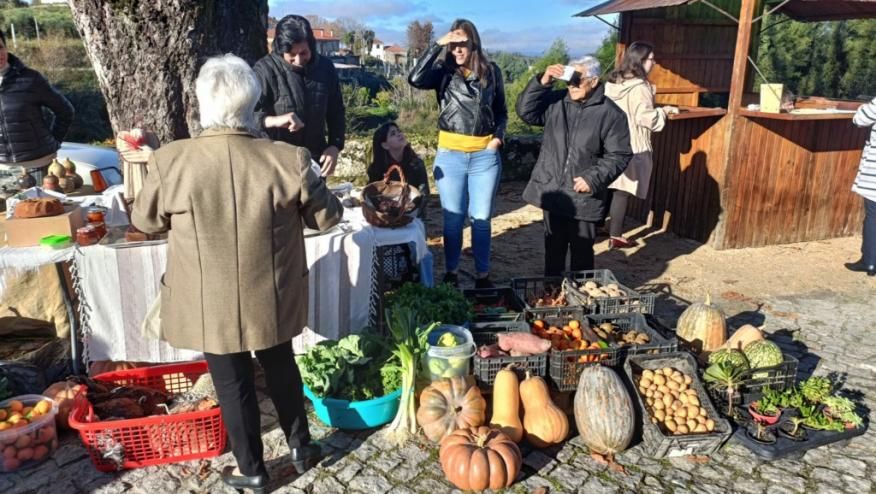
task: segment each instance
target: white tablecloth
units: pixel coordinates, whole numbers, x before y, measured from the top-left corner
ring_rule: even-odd
[[[166,264],[166,243],[129,248],[85,247],[75,253],[87,321],[83,322],[87,358],[91,360],[114,360],[168,362],[199,358],[199,353],[173,348],[163,342],[143,339],[140,326],[150,306],[159,293],[158,284]],[[424,225],[418,220],[402,228],[394,229],[376,228],[366,225],[359,209],[345,211],[344,224],[325,234],[304,239],[310,275],[308,329],[294,342],[297,352],[324,338],[335,339],[359,330],[368,325],[374,248],[378,246],[413,243],[417,263],[427,254]]]

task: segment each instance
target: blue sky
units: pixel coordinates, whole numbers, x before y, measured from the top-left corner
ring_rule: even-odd
[[[437,0],[430,1],[412,0],[269,0],[270,15],[279,18],[286,14],[317,15],[330,19],[341,17],[353,18],[369,26],[383,42],[406,45],[406,26],[414,20],[431,21],[435,27],[436,36],[446,32],[453,20],[459,17],[467,18],[475,23],[488,50],[516,51],[531,55],[541,54],[557,38],[565,39],[571,56],[578,56],[592,52],[608,32],[608,27],[597,19],[571,17],[576,13],[602,2],[603,0]]]

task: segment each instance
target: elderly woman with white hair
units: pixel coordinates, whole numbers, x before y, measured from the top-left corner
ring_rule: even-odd
[[[169,232],[166,272],[161,280],[161,338],[175,347],[205,352],[239,471],[225,470],[221,478],[231,487],[262,492],[268,481],[263,450],[251,352],[255,354],[264,372],[267,387],[290,447],[293,465],[301,474],[318,458],[321,448],[310,440],[300,377],[290,342],[306,325],[308,302],[308,272],[302,228],[325,230],[340,221],[343,208],[312,168],[308,149],[256,137],[254,109],[260,95],[260,84],[253,70],[240,58],[229,55],[208,59],[196,79],[196,90],[203,132],[198,137],[172,142],[151,155],[146,182],[135,203],[132,218],[135,227],[147,233]]]
[[[600,70],[599,62],[594,57],[584,57],[570,63],[571,70],[562,65],[552,65],[531,80],[517,101],[516,110],[521,119],[529,124],[544,127],[544,137],[539,157],[523,195],[526,201],[544,210],[545,242],[545,276],[558,276],[565,270],[567,253],[571,250],[571,271],[590,270],[594,267],[594,244],[596,224],[604,218],[609,201],[608,186],[622,174],[632,156],[627,118],[621,109],[605,96],[604,86],[599,82]],[[567,79],[567,90],[553,90],[553,83],[560,79]]]

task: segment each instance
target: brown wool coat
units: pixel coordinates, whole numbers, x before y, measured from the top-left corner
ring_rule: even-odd
[[[307,149],[255,137],[242,130],[211,129],[197,137],[173,142],[157,150],[149,161],[147,179],[135,202],[131,220],[139,230],[149,233],[169,232],[167,266],[161,285],[161,338],[175,347],[219,354],[265,349],[291,340],[306,326],[308,303],[308,274],[303,235],[303,227],[323,230],[338,224],[344,208],[310,167],[310,156]]]

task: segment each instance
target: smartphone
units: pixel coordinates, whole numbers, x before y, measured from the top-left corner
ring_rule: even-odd
[[[563,75],[558,79],[569,82],[573,76],[575,72],[575,68],[571,66],[564,66],[564,70]]]

